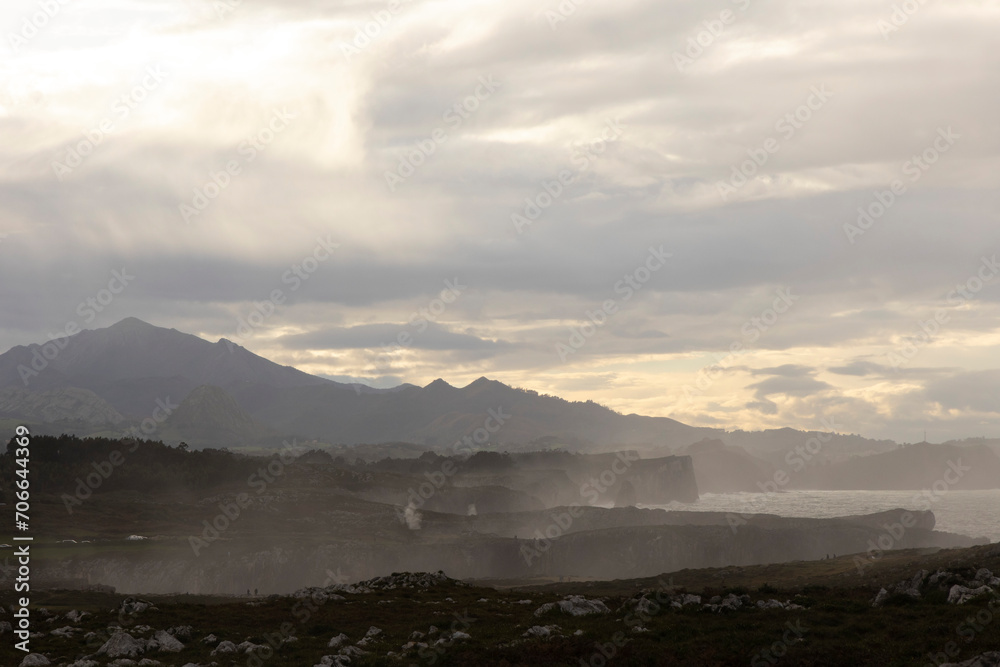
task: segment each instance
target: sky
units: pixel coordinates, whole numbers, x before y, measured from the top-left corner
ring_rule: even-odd
[[[322,0],[6,0],[0,20],[0,349],[48,340],[71,329],[104,327],[131,316],[214,340],[224,337],[272,360],[334,379],[382,387],[444,379],[460,387],[481,376],[574,400],[591,399],[624,413],[668,416],[693,425],[749,429],[790,427],[822,430],[825,418],[845,432],[906,442],[1000,435],[1000,253],[998,141],[1000,137],[1000,4],[997,0],[693,1],[423,1],[329,2]]]

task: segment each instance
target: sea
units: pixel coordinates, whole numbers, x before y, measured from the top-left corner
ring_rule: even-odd
[[[984,537],[993,542],[1000,542],[1000,489],[967,491],[949,490],[939,496],[923,497],[920,491],[833,491],[793,490],[776,493],[705,493],[694,503],[672,503],[665,505],[638,505],[642,507],[671,510],[774,514],[780,516],[822,518],[867,514],[898,508],[918,510],[929,509],[934,513],[936,520],[935,530],[959,534],[977,538]]]

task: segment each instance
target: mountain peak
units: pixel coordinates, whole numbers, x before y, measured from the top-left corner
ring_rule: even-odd
[[[431,389],[436,390],[447,389],[451,389],[455,388],[446,381],[441,378],[438,378],[424,387],[424,389]]]
[[[144,329],[146,330],[159,328],[136,317],[127,317],[108,327],[109,330],[137,330]]]

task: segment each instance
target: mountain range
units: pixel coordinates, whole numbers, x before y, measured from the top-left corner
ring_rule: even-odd
[[[747,467],[756,475],[771,469],[792,446],[806,442],[817,433],[785,429],[751,432],[694,427],[669,418],[619,413],[591,401],[572,402],[482,377],[464,387],[454,387],[441,378],[423,387],[405,384],[387,390],[337,382],[272,362],[224,338],[215,342],[129,317],[109,327],[85,331],[39,345],[16,346],[0,356],[0,420],[26,422],[42,432],[110,436],[138,426],[147,436],[170,443],[184,441],[195,447],[273,446],[290,437],[337,445],[408,442],[444,451],[468,437],[477,449],[489,444],[510,450],[563,448],[574,451],[608,451],[627,447],[660,455],[679,452],[706,439],[722,442],[693,447],[690,453],[719,469]],[[897,443],[838,433],[830,436],[826,451],[831,456],[892,451]],[[771,465],[749,462],[745,452],[767,459]]]

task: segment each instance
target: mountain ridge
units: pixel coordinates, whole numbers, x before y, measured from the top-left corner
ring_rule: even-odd
[[[337,382],[273,362],[223,338],[213,343],[195,335],[153,325],[130,316],[107,328],[86,330],[64,339],[13,348],[0,356],[0,389],[11,388],[32,392],[71,388],[89,391],[127,420],[140,421],[150,416],[160,401],[181,402],[199,387],[210,386],[221,392],[204,405],[216,406],[217,414],[205,407],[199,418],[184,424],[188,438],[209,442],[221,430],[235,434],[237,446],[282,435],[341,445],[408,442],[443,451],[471,437],[477,447],[514,450],[560,448],[577,451],[654,450],[665,454],[710,437],[732,443],[722,429],[690,426],[670,418],[619,413],[592,401],[571,401],[481,377],[460,388],[439,377],[422,388],[408,383],[387,390]],[[855,447],[884,451],[891,443],[855,438]],[[171,439],[176,433],[168,424],[156,436]],[[805,439],[810,434],[793,430],[783,436]]]

